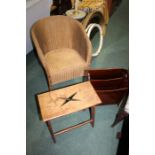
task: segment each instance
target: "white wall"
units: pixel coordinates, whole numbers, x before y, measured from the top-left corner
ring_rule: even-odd
[[[50,15],[50,4],[52,4],[52,0],[27,0],[26,7],[26,54],[28,54],[31,50],[32,52],[33,47],[32,46],[30,31],[31,27],[33,24],[34,23],[38,20],[42,18]]]

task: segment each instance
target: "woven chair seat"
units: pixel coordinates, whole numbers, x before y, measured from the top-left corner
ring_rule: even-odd
[[[66,48],[62,48],[60,49],[53,50],[44,55],[46,56],[45,57],[48,69],[50,70],[49,71],[52,76],[52,80],[54,83],[58,83],[64,81],[64,80],[66,81],[70,79],[70,77],[72,77],[74,78],[80,75],[81,77],[84,73],[84,70],[87,69],[87,64],[84,60],[78,53],[78,52],[73,49]]]

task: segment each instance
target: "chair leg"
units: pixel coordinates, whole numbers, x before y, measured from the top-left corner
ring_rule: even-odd
[[[83,82],[90,80],[89,79],[89,77],[88,79],[89,75],[88,71],[85,70],[84,73],[83,78]]]
[[[87,81],[88,80],[87,76],[83,76],[83,82]]]
[[[48,85],[49,91],[52,91],[52,86],[49,82]]]
[[[48,88],[50,92],[52,89],[52,83],[49,77],[47,77],[48,83]]]

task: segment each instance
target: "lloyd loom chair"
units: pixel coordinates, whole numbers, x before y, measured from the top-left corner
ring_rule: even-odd
[[[85,70],[89,67],[91,59],[92,50],[91,43],[89,40],[83,27],[79,22],[75,20],[70,17],[58,15],[59,16],[53,16],[47,17],[38,21],[33,25],[31,30],[32,38],[33,41],[36,48],[37,53],[45,71],[47,77],[49,89],[50,91],[52,85],[85,75]]]

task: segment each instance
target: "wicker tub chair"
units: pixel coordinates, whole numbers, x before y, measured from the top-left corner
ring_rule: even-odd
[[[33,25],[31,30],[32,38],[33,41],[36,48],[37,53],[47,76],[49,90],[51,90],[51,86],[58,83],[73,79],[77,77],[84,76],[85,74],[85,70],[88,69],[90,64],[92,51],[91,43],[88,38],[82,25],[82,24],[75,20],[70,17],[58,15],[59,16],[53,16],[47,17],[38,21]]]

